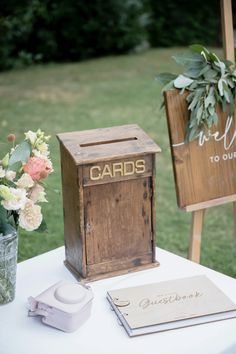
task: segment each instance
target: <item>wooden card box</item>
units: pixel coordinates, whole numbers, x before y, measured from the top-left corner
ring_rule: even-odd
[[[63,198],[65,243],[66,251],[66,264],[75,276],[93,280],[157,265],[155,258],[155,154],[161,150],[137,125],[127,125],[123,126],[76,132],[57,134],[60,142]]]

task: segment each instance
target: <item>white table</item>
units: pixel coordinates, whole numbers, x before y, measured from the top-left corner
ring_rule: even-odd
[[[91,283],[95,297],[93,301],[92,314],[88,321],[74,333],[66,333],[42,324],[39,318],[27,317],[27,299],[29,295],[35,296],[53,284],[61,280],[75,280],[63,264],[64,256],[64,246],[52,251],[18,264],[17,285],[16,299],[11,304],[0,306],[0,354],[142,354],[152,353],[165,354],[236,354],[236,319],[233,319],[165,332],[152,334],[133,338],[129,338],[123,327],[118,324],[115,313],[111,311],[106,298],[106,291],[109,289],[140,285],[142,284],[202,274],[206,275],[229,296],[236,303],[236,280],[216,272],[158,248],[157,257],[161,264],[160,267],[103,280]]]

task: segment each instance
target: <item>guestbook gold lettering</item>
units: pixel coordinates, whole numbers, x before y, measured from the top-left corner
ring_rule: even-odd
[[[98,165],[92,166],[90,169],[90,179],[94,181],[103,179],[105,177],[115,178],[116,177],[131,176],[135,174],[141,174],[145,172],[146,171],[145,160],[143,159],[138,159],[140,160],[132,161],[117,162],[106,164],[102,167]]]

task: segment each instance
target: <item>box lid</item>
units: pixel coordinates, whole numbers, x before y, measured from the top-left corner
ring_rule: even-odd
[[[125,126],[120,126],[82,131],[63,133],[57,134],[57,138],[65,147],[73,158],[76,164],[78,165],[114,159],[121,157],[144,155],[150,153],[156,153],[161,151],[160,147],[137,125],[123,125]]]

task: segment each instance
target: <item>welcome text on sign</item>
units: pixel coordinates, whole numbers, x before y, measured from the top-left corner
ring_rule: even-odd
[[[223,141],[224,148],[225,150],[229,150],[232,146],[234,142],[236,139],[236,130],[233,131],[233,133],[230,133],[230,130],[233,124],[233,118],[232,116],[228,116],[228,117],[225,124],[225,128],[222,134],[218,131],[211,133],[209,130],[207,134],[205,132],[201,131],[198,136],[198,146],[202,146],[207,142],[213,139],[217,142]],[[184,141],[182,142],[171,145],[174,147],[182,146],[186,143]]]

